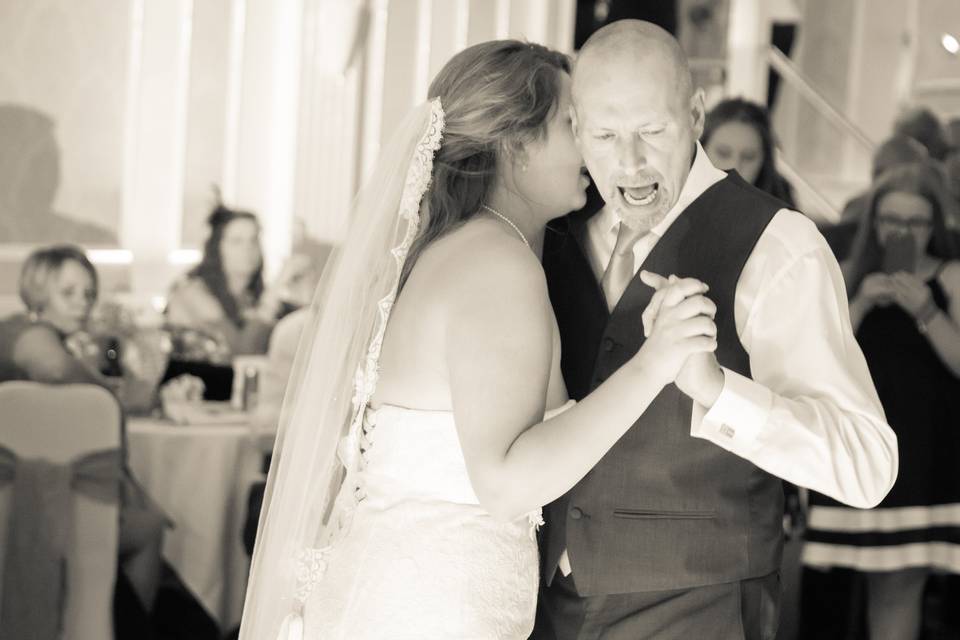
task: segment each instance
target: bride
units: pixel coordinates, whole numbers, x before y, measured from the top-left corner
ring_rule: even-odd
[[[633,359],[577,405],[568,401],[560,369],[559,337],[538,255],[546,222],[584,205],[587,182],[569,125],[569,59],[540,45],[495,40],[470,47],[450,60],[430,85],[430,101],[415,110],[403,124],[355,202],[351,230],[320,285],[286,398],[253,561],[240,638],[261,640],[265,638],[527,638],[533,626],[538,586],[537,528],[541,506],[555,500],[585,476],[678,372],[688,355],[715,349],[714,308],[699,280],[671,278],[643,315],[648,338]]]

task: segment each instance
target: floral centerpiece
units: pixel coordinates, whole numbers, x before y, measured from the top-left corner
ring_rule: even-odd
[[[86,331],[77,332],[68,337],[67,346],[83,361],[115,382],[115,391],[127,411],[148,412],[157,406],[156,391],[167,368],[169,355],[172,350],[170,335],[160,327],[150,327],[139,324],[133,311],[116,300],[105,300],[95,308]]]
[[[190,327],[167,325],[165,329],[170,339],[171,350],[170,358],[174,360],[205,363],[230,366],[231,362],[231,351],[226,339],[213,333]]]
[[[231,361],[229,346],[223,337],[194,328],[165,325],[158,313],[154,318],[139,317],[133,309],[117,300],[108,299],[100,302],[94,310],[86,329],[67,336],[66,343],[69,350],[87,366],[103,374],[126,410],[135,413],[149,413],[160,407],[168,415],[167,408],[200,402],[204,392],[203,381],[191,375],[181,375],[159,388],[171,360],[204,363],[229,366]]]

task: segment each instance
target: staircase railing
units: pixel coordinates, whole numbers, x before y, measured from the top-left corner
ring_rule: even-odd
[[[776,165],[779,172],[798,190],[806,194],[816,206],[817,210],[828,223],[838,223],[842,212],[813,185],[787,160],[782,153],[778,153]]]
[[[828,120],[834,125],[850,134],[871,156],[877,147],[871,138],[839,109],[832,104],[821,92],[817,90],[793,62],[776,47],[770,46],[767,51],[767,60],[770,66],[779,74],[782,79],[793,87],[801,94]]]
[[[877,144],[839,108],[830,102],[797,67],[784,53],[774,46],[767,48],[767,63],[779,76],[783,81],[797,91],[818,113],[839,130],[847,134],[870,156],[874,154]],[[827,222],[835,223],[839,221],[841,213],[837,206],[815,186],[792,164],[780,153],[777,159],[777,167],[793,185],[806,196],[808,201]]]

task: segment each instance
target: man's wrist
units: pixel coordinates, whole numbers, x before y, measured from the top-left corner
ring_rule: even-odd
[[[725,379],[723,369],[718,365],[705,380],[699,389],[695,390],[694,400],[703,407],[708,410],[713,407],[723,390]]]

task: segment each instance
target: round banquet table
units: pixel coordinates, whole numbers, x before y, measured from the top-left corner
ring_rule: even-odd
[[[257,449],[246,424],[240,421],[230,424],[177,424],[152,418],[131,418],[128,423],[129,465],[135,476],[175,523],[175,528],[166,530],[163,548],[164,558],[176,571],[185,584],[224,631],[234,628],[240,621],[249,563],[241,538],[250,485],[264,477],[261,468],[262,453]]]

